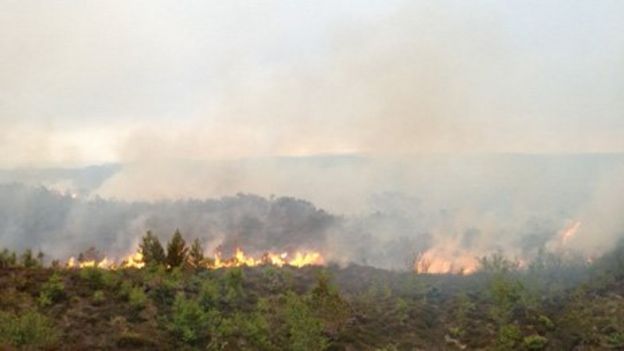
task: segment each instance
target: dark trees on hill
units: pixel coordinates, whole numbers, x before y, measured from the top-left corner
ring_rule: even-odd
[[[180,230],[176,230],[171,240],[167,246],[167,254],[166,263],[171,267],[179,267],[183,265],[186,261],[188,252],[188,248],[186,247],[186,243],[179,231]]]
[[[139,246],[140,253],[143,255],[143,262],[147,265],[151,265],[164,264],[166,260],[165,252],[158,238],[153,235],[151,231],[147,231],[146,235],[142,238],[142,242]]]

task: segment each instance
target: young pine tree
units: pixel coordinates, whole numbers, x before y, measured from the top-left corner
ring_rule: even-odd
[[[203,249],[199,240],[200,239],[195,239],[192,244],[190,249],[189,256],[189,261],[192,266],[196,268],[201,266],[202,262],[204,259]]]
[[[33,254],[32,250],[30,249],[26,249],[22,255],[21,258],[22,267],[31,268],[40,266],[40,264],[36,257]]]
[[[187,258],[188,248],[186,247],[186,243],[179,231],[177,228],[171,240],[167,246],[167,255],[166,262],[169,266],[173,268],[182,266],[185,262]]]
[[[15,252],[14,251],[10,251],[6,249],[3,249],[0,253],[0,268],[4,268],[13,267],[17,264],[17,257]]]
[[[158,238],[153,235],[151,231],[147,231],[146,235],[142,238],[142,242],[139,246],[139,250],[143,257],[143,262],[147,265],[153,265],[164,264],[166,259],[165,253],[163,248]]]

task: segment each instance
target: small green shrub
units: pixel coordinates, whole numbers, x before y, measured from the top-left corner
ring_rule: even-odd
[[[33,254],[32,250],[30,249],[26,249],[23,253],[20,258],[22,266],[26,268],[32,268],[41,267],[42,265],[41,259],[43,258],[43,254],[41,252],[36,258]]]
[[[612,349],[624,349],[624,332],[615,332],[607,336],[606,344]]]
[[[552,330],[556,327],[555,326],[551,319],[544,315],[540,315],[538,318],[538,320],[541,326],[548,330]]]
[[[317,284],[311,291],[309,304],[313,307],[314,315],[322,321],[326,331],[333,333],[337,332],[344,326],[350,315],[349,306],[340,294],[337,288],[330,283],[330,278],[325,272],[321,272],[317,277]],[[407,313],[408,307],[407,303],[403,300],[399,298],[393,312],[397,315],[395,318],[402,322],[408,319]]]
[[[87,282],[88,286],[92,289],[102,289],[105,285],[104,270],[96,267],[85,267],[80,270],[80,277]]]
[[[227,270],[224,276],[226,290],[225,291],[225,299],[227,303],[236,305],[244,296],[243,283],[244,279],[244,275],[243,270],[239,267],[238,267]]]
[[[27,349],[30,348],[49,348],[53,346],[57,343],[59,337],[59,333],[48,318],[35,311],[29,311],[22,315],[15,315],[4,312],[0,312],[0,345],[10,345],[19,348]]]
[[[46,294],[42,292],[40,292],[40,294],[37,299],[37,302],[39,306],[44,308],[52,305],[53,303],[53,302],[50,297]]]
[[[181,288],[180,284],[176,278],[165,273],[162,275],[158,276],[153,279],[149,282],[150,288],[150,296],[155,303],[162,305],[169,305],[173,304],[177,291]]]
[[[183,293],[177,293],[172,309],[171,329],[176,338],[188,344],[194,344],[199,340],[206,337],[210,323],[214,316],[205,312],[196,300],[186,298]]]
[[[511,350],[515,349],[517,344],[521,339],[521,334],[520,329],[515,325],[511,324],[507,324],[500,327],[496,342],[497,349],[502,350]]]
[[[138,311],[144,309],[147,303],[147,296],[142,288],[138,287],[134,287],[130,289],[128,296],[128,301],[130,305],[133,310]]]
[[[0,268],[2,268],[15,267],[17,263],[17,256],[15,252],[7,250],[8,249],[3,249],[0,253]]]
[[[93,300],[94,304],[98,305],[103,303],[105,300],[106,299],[104,291],[100,290],[98,290],[94,292],[93,296]]]
[[[202,283],[200,288],[199,295],[199,302],[204,309],[209,309],[217,306],[219,301],[220,293],[220,288],[216,281],[212,280],[207,280]]]
[[[271,341],[271,330],[267,321],[260,313],[241,313],[237,312],[231,318],[223,318],[211,336],[210,350],[217,350],[222,349],[227,346],[236,349],[267,350],[275,350],[276,348]]]
[[[132,285],[129,281],[125,280],[123,281],[122,281],[119,287],[118,294],[119,298],[123,300],[128,301],[130,293],[133,287]]]
[[[463,336],[465,332],[464,330],[459,327],[453,327],[449,328],[449,335],[455,338],[459,338]]]
[[[293,293],[289,293],[286,297],[286,304],[285,308],[286,312],[285,319],[289,335],[290,349],[294,351],[312,351],[323,350],[328,347],[328,340],[322,335],[324,327],[321,321],[315,317],[311,308],[298,296]]]
[[[46,307],[55,303],[59,301],[65,297],[65,287],[62,278],[59,273],[55,272],[49,279],[46,283],[43,284],[38,298],[38,302],[41,307]]]
[[[528,350],[541,350],[545,349],[548,343],[548,339],[542,336],[538,335],[531,335],[524,338],[523,341],[524,348]]]
[[[102,273],[102,277],[101,282],[102,282],[102,286],[110,289],[114,289],[118,287],[119,285],[120,280],[118,276],[116,271],[108,270],[104,270],[100,273]]]

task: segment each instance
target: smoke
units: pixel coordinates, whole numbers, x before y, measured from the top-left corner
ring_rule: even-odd
[[[176,3],[119,1],[91,4],[10,2],[0,18],[0,166],[37,168],[111,162],[120,166],[97,181],[9,174],[3,178],[80,194],[79,200],[40,190],[10,190],[3,202],[1,245],[12,247],[39,246],[62,255],[94,244],[119,255],[132,248],[143,231],[150,228],[165,236],[177,227],[212,247],[245,244],[256,250],[303,245],[323,248],[332,259],[400,268],[420,252],[439,245],[479,255],[498,250],[524,257],[547,245],[571,222],[582,221],[581,230],[566,245],[573,250],[604,252],[621,233],[621,156],[606,154],[624,151],[622,61],[624,49],[621,3],[504,2],[450,0],[438,2],[369,2],[335,1],[293,5],[287,2]],[[255,194],[260,197],[232,197],[237,193]],[[53,246],[61,239],[68,243],[66,247]]]
[[[10,2],[0,15],[0,146],[3,150],[0,161],[5,166],[77,165],[98,162],[139,163],[148,160],[190,159],[205,160],[353,153],[388,156],[417,153],[514,152],[530,153],[623,152],[622,142],[622,58],[624,51],[621,4],[607,1],[589,6],[581,3],[469,2],[451,0],[439,2],[372,2],[334,1],[303,5],[277,1],[249,4],[245,2],[174,4],[163,0],[143,7],[140,2],[117,1],[79,6],[69,3]]]
[[[4,246],[21,249],[35,246],[57,257],[71,256],[93,245],[110,256],[124,256],[136,248],[141,235],[151,229],[165,242],[177,227],[188,239],[199,238],[209,254],[219,249],[227,254],[239,246],[252,253],[271,251],[318,250],[329,260],[345,264],[356,263],[395,269],[405,269],[412,266],[415,258],[430,250],[438,255],[455,256],[465,261],[500,251],[509,257],[526,260],[536,256],[541,250],[573,251],[593,258],[609,250],[622,235],[623,224],[618,214],[623,205],[617,187],[624,163],[622,156],[499,156],[466,157],[432,156],[392,163],[362,157],[273,159],[212,163],[182,162],[174,178],[155,170],[152,176],[169,181],[190,173],[193,181],[203,169],[204,194],[193,189],[200,184],[189,184],[187,200],[172,194],[172,199],[146,202],[107,199],[85,193],[79,195],[17,185],[3,186],[0,204],[0,241]],[[273,185],[263,188],[244,188],[250,184],[224,179],[223,183],[214,183],[214,173],[228,174],[223,168],[256,174],[258,186],[272,179],[280,186],[280,198],[268,194],[215,197],[214,191],[273,189]],[[356,184],[330,196],[324,189],[337,189],[340,183],[347,184],[350,176]],[[581,223],[569,239],[561,240],[562,232],[577,222]],[[343,203],[351,213],[324,207]],[[126,174],[123,170],[109,177],[104,186]],[[354,213],[351,201],[357,202],[360,208]],[[310,203],[296,198],[316,199]],[[340,196],[349,201],[336,201]],[[228,183],[231,188],[220,188]]]
[[[318,250],[323,248],[328,231],[339,219],[318,209],[306,201],[287,198],[267,199],[251,195],[243,195],[211,200],[168,201],[155,203],[110,201],[98,198],[86,200],[42,188],[34,188],[16,184],[0,186],[0,234],[0,241],[8,247],[20,250],[27,248],[40,249],[53,256],[64,257],[76,254],[92,246],[113,257],[122,257],[136,249],[140,238],[147,230],[151,230],[165,242],[178,227],[188,239],[199,238],[206,246],[207,252],[214,252],[217,244],[224,253],[233,252],[236,247],[242,247],[252,253],[278,250],[294,251],[299,249]]]
[[[624,169],[622,163],[618,163],[618,167],[607,173],[600,176],[594,187],[594,191],[588,201],[582,205],[578,215],[578,219],[582,226],[579,230],[578,234],[569,239],[569,245],[577,250],[592,253],[594,257],[614,247],[618,238],[624,238],[624,219],[621,214],[624,209],[624,201],[621,194],[624,194]]]

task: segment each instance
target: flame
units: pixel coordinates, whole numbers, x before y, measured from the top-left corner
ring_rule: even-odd
[[[317,252],[310,252],[298,251],[290,258],[287,252],[279,254],[268,252],[263,255],[259,258],[255,258],[246,254],[242,249],[237,248],[233,257],[226,259],[222,258],[220,253],[216,253],[213,260],[205,260],[204,268],[213,269],[245,266],[252,267],[262,265],[272,265],[280,267],[288,265],[300,268],[304,266],[313,265],[321,265],[325,263],[321,254]],[[140,269],[145,267],[143,256],[140,252],[136,252],[127,256],[118,264],[113,260],[106,257],[99,261],[94,260],[78,261],[74,257],[70,257],[65,266],[70,269],[77,268],[87,268],[94,267],[111,270],[120,269],[135,268]]]
[[[559,252],[564,251],[569,241],[575,237],[579,231],[581,227],[582,223],[579,221],[574,221],[569,224],[557,233],[559,234],[547,243],[547,249],[554,252]]]
[[[572,238],[576,235],[580,228],[582,223],[580,221],[576,221],[567,227],[559,233],[560,241],[562,245],[564,245]]]
[[[66,264],[66,268],[90,268],[95,267],[105,269],[111,269],[115,265],[114,261],[107,258],[106,257],[100,261],[93,260],[79,261],[74,258],[75,257],[70,257]]]
[[[127,256],[122,262],[122,263],[121,267],[126,268],[136,268],[140,269],[144,267],[145,265],[144,261],[143,260],[143,255],[140,251],[135,253]]]
[[[419,256],[415,262],[414,268],[417,273],[426,274],[454,274],[467,275],[476,272],[479,265],[479,261],[475,255],[466,251],[460,251],[449,249],[442,247],[435,247],[428,250]]]
[[[208,261],[205,267],[212,269],[247,266],[250,267],[261,265],[274,265],[280,267],[288,265],[300,268],[309,265],[322,265],[324,261],[320,253],[316,252],[302,252],[298,251],[294,253],[293,258],[289,258],[287,252],[279,254],[269,252],[264,254],[259,258],[254,258],[247,255],[242,249],[237,248],[233,257],[224,260],[219,252],[215,253],[214,260]]]

